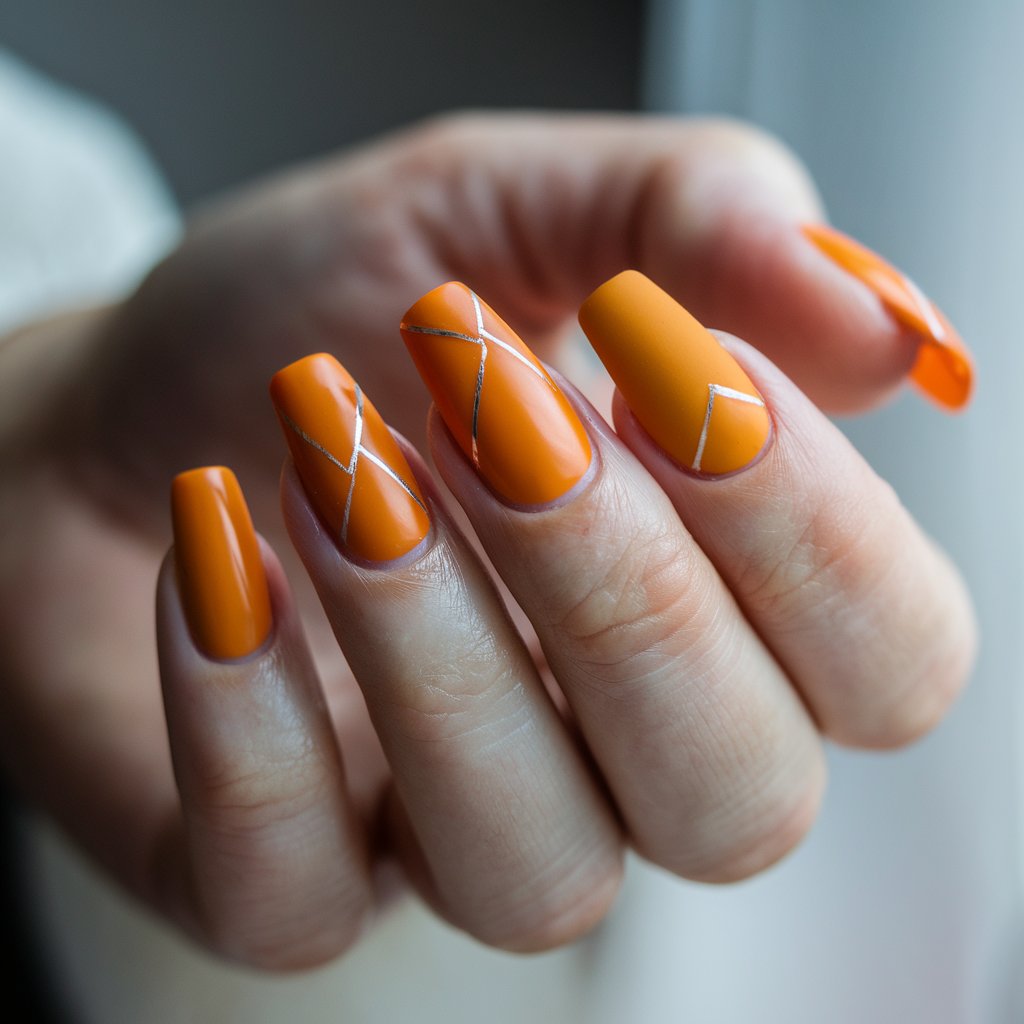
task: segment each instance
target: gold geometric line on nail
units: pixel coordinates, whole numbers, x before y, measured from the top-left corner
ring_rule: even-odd
[[[699,472],[708,436],[711,417],[714,405],[715,398],[719,395],[725,398],[765,407],[765,402],[759,397],[722,385],[712,383],[708,385],[709,396],[698,444],[692,467],[693,470]]]
[[[480,361],[478,365],[471,424],[471,455],[474,466],[479,467],[478,440],[478,428],[479,412],[485,375],[485,368],[488,351],[487,341],[491,342],[510,354],[553,389],[554,385],[540,369],[513,347],[484,328],[481,304],[476,293],[468,289],[473,304],[476,320],[477,336],[440,328],[433,328],[415,325],[403,325],[404,329],[410,332],[465,341],[480,346]]]
[[[320,453],[351,479],[347,492],[341,532],[342,542],[347,544],[347,536],[355,483],[355,478],[360,456],[364,456],[379,468],[405,491],[408,496],[427,514],[427,508],[411,487],[391,466],[362,444],[363,408],[363,395],[357,383],[355,389],[356,404],[353,431],[353,448],[348,465],[341,462],[337,457],[318,441],[306,432],[287,414],[282,413],[282,417],[290,428],[304,441]]]

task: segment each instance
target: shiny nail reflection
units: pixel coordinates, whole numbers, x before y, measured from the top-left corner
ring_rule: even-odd
[[[407,554],[425,538],[430,528],[429,514],[415,478],[394,437],[356,382],[333,356],[322,353],[303,358],[276,373],[271,384],[271,395],[300,478],[314,508],[340,545],[353,556],[369,562],[386,562]]]
[[[172,512],[176,574],[186,617],[195,645],[211,659],[242,658],[259,648],[269,634],[272,623],[270,599],[260,550],[245,500],[235,475],[223,466],[197,468],[177,475],[172,484]]]
[[[581,480],[589,467],[592,454],[587,432],[565,397],[532,352],[501,318],[463,283],[449,282],[424,295],[406,314],[400,326],[405,343],[450,432],[493,490],[511,503],[529,506],[544,505],[562,496]]]

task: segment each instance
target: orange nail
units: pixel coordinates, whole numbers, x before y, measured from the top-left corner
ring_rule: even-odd
[[[449,430],[490,486],[508,501],[523,505],[541,505],[561,497],[583,478],[593,457],[587,433],[565,397],[530,350],[502,319],[464,284],[449,281],[422,297],[406,314],[400,327],[407,347]]]
[[[974,374],[971,356],[958,334],[940,310],[931,303],[911,280],[872,251],[833,228],[816,224],[807,224],[802,227],[804,235],[837,264],[870,288],[897,321],[912,331],[922,343],[910,375],[912,381],[928,396],[947,410],[954,411],[965,407],[972,395]]]
[[[316,511],[338,541],[353,556],[371,562],[389,561],[407,554],[425,538],[431,527],[426,505],[408,464],[387,426],[350,375],[333,356],[322,353],[300,359],[274,374],[269,390],[302,483]]]
[[[177,475],[172,483],[172,511],[177,579],[186,617],[195,645],[210,658],[227,659],[244,657],[259,648],[270,632],[272,617],[270,600],[262,559],[248,508],[235,475],[225,467],[214,466],[194,469]]]
[[[706,476],[732,473],[750,464],[764,448],[772,431],[765,403],[746,374],[715,338],[674,299],[638,271],[626,270],[599,287],[582,305],[579,316],[581,326],[637,419],[660,447],[678,463]]]

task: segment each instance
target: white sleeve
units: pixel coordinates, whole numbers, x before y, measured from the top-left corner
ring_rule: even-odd
[[[68,305],[114,297],[131,287],[178,238],[181,224],[173,198],[141,145],[118,119],[95,104],[57,86],[0,50],[0,237],[0,331]]]

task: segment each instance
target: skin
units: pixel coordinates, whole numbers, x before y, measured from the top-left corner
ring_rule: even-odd
[[[124,303],[26,327],[0,349],[0,747],[8,775],[126,888],[217,954],[270,970],[311,966],[343,953],[386,899],[390,864],[445,918],[495,947],[535,951],[573,941],[601,919],[616,896],[625,845],[685,877],[728,882],[760,871],[792,848],[812,824],[824,786],[821,736],[860,747],[897,747],[938,722],[967,677],[975,648],[972,612],[957,575],[822,413],[868,410],[896,390],[913,361],[916,345],[870,293],[802,239],[797,224],[823,216],[803,169],[774,141],[733,123],[598,118],[458,116],[429,124],[261,185],[198,214],[181,244]],[[427,397],[398,339],[397,322],[410,303],[443,280],[461,279],[487,299],[547,359],[596,397],[611,389],[563,338],[577,306],[598,283],[633,265],[673,292],[702,321],[746,338],[724,340],[768,401],[777,434],[757,466],[715,485],[687,475],[663,457],[618,398],[610,425],[566,382],[599,456],[583,488],[553,509],[527,513],[506,507],[483,486],[436,418],[427,437]],[[278,484],[283,447],[265,391],[269,376],[287,362],[319,349],[334,352],[402,434],[436,522],[427,550],[384,571],[354,566],[323,531],[289,464]],[[235,468],[262,534],[276,627],[267,647],[243,662],[213,663],[197,652],[186,629],[169,554],[168,483],[176,471],[216,462]],[[513,593],[540,641],[523,642],[504,610],[496,586]],[[429,454],[461,508],[448,513],[417,450]],[[151,608],[157,575],[159,665]]]

